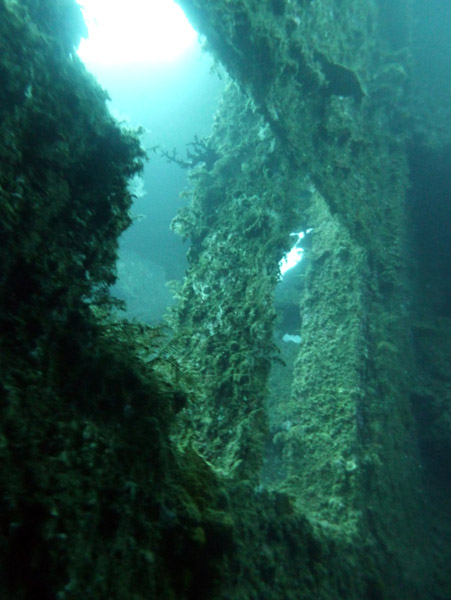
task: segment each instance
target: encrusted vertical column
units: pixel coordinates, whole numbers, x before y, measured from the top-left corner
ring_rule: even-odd
[[[366,362],[368,358],[368,316],[369,270],[366,250],[356,243],[338,217],[332,215],[320,192],[312,195],[309,224],[312,228],[312,247],[307,258],[309,264],[301,301],[301,345],[295,368],[291,400],[286,404],[290,417],[290,428],[285,433],[284,459],[287,475],[286,485],[296,496],[306,510],[336,522],[339,515],[350,522],[360,519],[361,451],[359,432],[362,417],[359,413],[359,407],[366,392]]]
[[[180,441],[192,440],[199,451],[218,469],[228,474],[251,480],[258,485],[267,426],[267,417],[265,408],[266,382],[272,358],[277,351],[272,342],[274,313],[272,298],[278,275],[278,263],[291,240],[287,234],[295,212],[297,183],[288,176],[291,168],[280,144],[253,105],[234,85],[229,85],[216,119],[213,135],[205,143],[214,158],[211,164],[204,163],[191,173],[191,202],[174,220],[173,229],[193,241],[189,254],[190,266],[173,313],[173,321],[184,368],[190,375],[196,398],[180,413],[178,434]]]
[[[392,144],[382,131],[367,129],[367,147],[353,163],[349,176],[339,179],[337,169],[328,168],[337,185],[327,184],[328,172],[323,172],[324,196],[319,192],[313,194],[308,212],[312,241],[300,304],[302,342],[295,368],[291,399],[286,401],[291,427],[278,435],[278,442],[283,444],[283,460],[287,476],[283,486],[295,496],[298,506],[316,521],[333,528],[340,537],[366,537],[369,531],[389,545],[406,567],[419,557],[414,548],[419,535],[419,461],[409,398],[409,382],[412,375],[412,354],[409,312],[410,289],[407,283],[407,248],[405,242],[405,197],[407,186],[406,158],[402,144]]]

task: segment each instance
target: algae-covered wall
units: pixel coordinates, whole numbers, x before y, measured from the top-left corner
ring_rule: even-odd
[[[206,39],[208,47],[226,67],[242,93],[242,116],[252,110],[259,119],[258,129],[237,117],[237,100],[229,113],[220,113],[211,140],[212,150],[235,157],[225,178],[208,168],[193,176],[192,225],[194,254],[181,297],[195,303],[192,310],[179,312],[179,326],[186,327],[190,360],[199,366],[202,389],[208,389],[206,402],[189,405],[187,422],[197,424],[192,434],[202,452],[220,469],[226,469],[230,476],[253,476],[259,455],[266,481],[293,495],[297,509],[325,527],[332,537],[374,547],[374,554],[385,564],[386,576],[397,574],[398,594],[416,593],[443,593],[449,584],[433,583],[434,561],[424,559],[445,537],[430,539],[426,503],[425,463],[418,442],[424,423],[412,403],[412,381],[419,379],[417,346],[412,333],[417,289],[412,248],[418,234],[411,231],[412,156],[435,143],[446,156],[449,138],[437,122],[437,109],[444,124],[449,112],[443,102],[446,92],[427,98],[440,79],[435,69],[428,82],[419,38],[432,33],[423,31],[421,2],[221,2],[205,5],[194,0],[180,2]],[[276,365],[278,378],[292,379],[291,394],[285,385],[275,385],[273,398],[266,390],[269,362],[275,358],[269,330],[262,339],[251,339],[245,332],[262,328],[260,305],[265,305],[268,328],[275,318],[272,300],[281,252],[289,243],[289,233],[304,228],[312,228],[298,299],[301,343],[293,373]],[[233,375],[250,363],[256,365],[248,376],[257,390],[251,396]],[[266,216],[249,232],[244,226],[247,215],[260,210],[262,183]],[[203,276],[207,293],[195,296],[199,270],[207,258],[209,269]],[[429,260],[450,264],[445,239]],[[434,414],[446,416],[450,399],[435,400]],[[202,209],[197,202],[215,186],[214,201]],[[438,462],[447,463],[447,443],[441,438]],[[450,17],[447,7],[434,3],[443,20]],[[270,410],[263,419],[259,414],[266,396]],[[196,229],[209,210],[209,228]],[[242,459],[238,473],[229,450]],[[273,195],[274,186],[282,192],[282,200]],[[261,451],[261,435],[266,438],[266,452]],[[435,68],[444,76],[443,59]],[[226,251],[215,241],[226,238]],[[210,349],[206,357],[198,338]],[[217,385],[221,378],[228,380],[228,386]],[[256,364],[256,347],[263,354]]]
[[[105,95],[74,54],[84,27],[80,9],[72,0],[23,2],[0,2],[0,399],[0,597],[13,599],[112,598],[177,598],[213,585],[214,565],[231,535],[231,518],[224,512],[227,504],[203,463],[190,453],[174,455],[168,441],[170,422],[184,395],[171,384],[170,364],[158,365],[165,373],[157,376],[148,356],[154,354],[161,332],[109,319],[108,286],[113,283],[118,235],[129,223],[130,195],[127,190],[128,178],[140,170],[144,156],[136,133],[120,127],[107,112]]]
[[[394,353],[405,355],[406,333],[402,312],[406,310],[404,200],[408,181],[403,131],[394,131],[404,116],[401,101],[408,64],[399,49],[393,52],[381,29],[382,12],[375,3],[360,2],[270,3],[259,5],[244,2],[205,9],[195,2],[184,2],[188,12],[199,26],[220,59],[224,62],[264,122],[254,136],[254,148],[265,131],[275,136],[266,150],[265,161],[272,161],[272,169],[248,169],[253,161],[262,162],[256,152],[243,158],[223,184],[210,234],[218,237],[223,226],[230,233],[230,226],[219,221],[228,210],[237,214],[241,207],[227,202],[233,186],[246,191],[251,210],[256,210],[261,194],[258,189],[266,175],[265,192],[275,185],[284,199],[275,203],[276,218],[287,243],[293,227],[313,228],[308,274],[301,300],[301,337],[304,341],[298,360],[291,401],[286,399],[286,412],[293,426],[286,436],[286,460],[290,480],[303,479],[296,493],[307,494],[309,511],[315,502],[328,504],[332,513],[341,505],[338,481],[363,477],[364,463],[373,460],[370,449],[363,455],[362,443],[383,447],[389,438],[370,431],[381,418],[388,418],[396,430],[398,420],[404,420],[401,431],[410,428],[402,379],[408,378],[408,361],[397,374],[384,375]],[[266,249],[260,264],[275,280],[283,243],[267,234],[263,224],[254,247]],[[235,310],[258,303],[258,294],[247,291],[255,283],[244,270],[229,269],[230,279],[242,275],[244,290],[239,303],[232,299]],[[249,233],[245,229],[234,245],[247,263],[256,255]],[[261,324],[246,313],[236,330]],[[223,281],[220,307],[229,300],[231,291]],[[409,433],[405,434],[406,449],[411,457]],[[242,136],[234,135],[233,143],[240,148]],[[293,187],[292,197],[284,190],[288,184]],[[377,389],[387,377],[385,390]],[[219,391],[226,406],[228,396]],[[253,135],[248,126],[244,135]],[[197,284],[197,269],[192,272]],[[329,518],[329,509],[321,516]]]
[[[431,56],[441,56],[432,31],[422,27],[426,11],[420,1],[306,0],[179,0],[184,9],[230,77],[209,139],[197,141],[189,204],[174,218],[173,229],[190,241],[188,273],[177,291],[179,302],[169,318],[171,333],[115,318],[107,289],[113,280],[118,236],[129,223],[128,178],[140,170],[144,155],[136,132],[120,128],[107,112],[104,94],[77,59],[74,50],[85,31],[80,12],[73,0],[1,0],[0,5],[0,284],[0,456],[1,462],[0,595],[17,599],[182,599],[287,600],[292,599],[443,600],[451,595],[449,572],[450,403],[449,396],[449,226],[449,137],[440,125],[450,121],[446,90],[430,95],[448,65],[438,60],[429,82],[420,40],[426,37]],[[306,231],[304,258],[297,275],[280,283],[278,263],[293,242],[292,232]],[[288,325],[301,341],[288,350],[281,340]],[[445,6],[434,2],[444,24],[450,16]]]

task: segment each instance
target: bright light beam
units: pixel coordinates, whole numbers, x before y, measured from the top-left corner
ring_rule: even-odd
[[[114,65],[151,64],[174,61],[188,50],[193,47],[197,39],[197,34],[189,23],[181,8],[172,0],[79,0],[89,30],[89,38],[81,42],[78,54],[86,64]]]

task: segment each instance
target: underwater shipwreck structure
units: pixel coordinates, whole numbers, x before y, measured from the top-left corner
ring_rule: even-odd
[[[203,154],[191,173],[190,203],[174,218],[173,229],[190,241],[189,268],[170,319],[170,341],[159,330],[116,318],[108,289],[114,278],[118,235],[130,224],[128,182],[145,159],[136,134],[118,125],[106,110],[105,95],[74,54],[85,25],[73,0],[0,0],[0,478],[0,596],[13,599],[222,600],[445,600],[451,598],[451,288],[451,151],[451,11],[446,2],[413,0],[179,0],[180,4],[230,78]],[[292,233],[306,231],[304,257],[294,276],[279,278],[279,261],[293,244]]]

